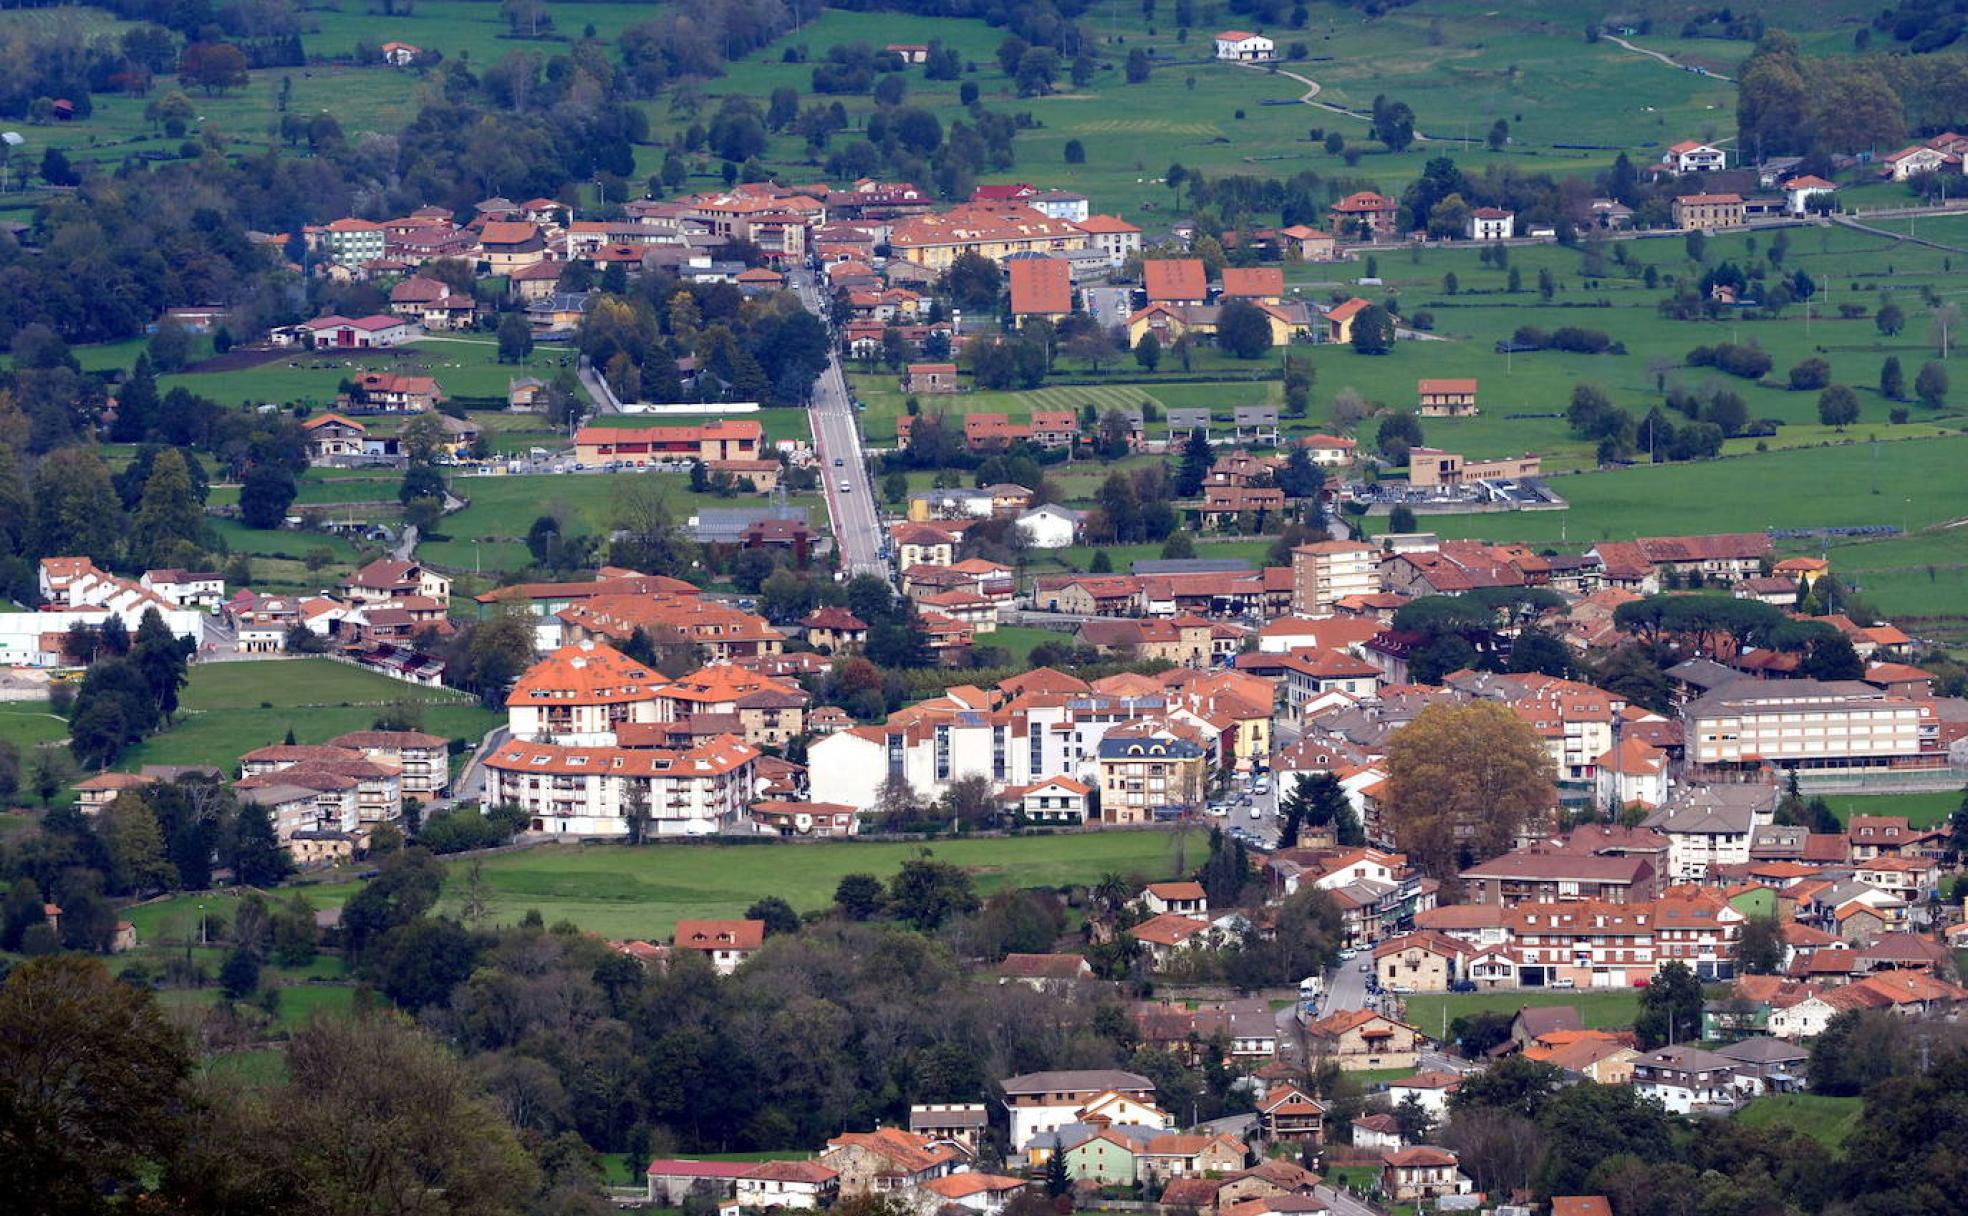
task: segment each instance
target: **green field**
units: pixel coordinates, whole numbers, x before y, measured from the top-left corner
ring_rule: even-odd
[[[52,713],[46,701],[0,703],[0,739],[11,743],[24,751],[34,746],[67,739],[67,725],[65,720]]]
[[[923,845],[899,843],[826,843],[745,847],[688,845],[544,847],[508,852],[482,862],[493,893],[498,922],[512,922],[536,907],[550,924],[562,918],[607,937],[666,940],[678,918],[738,917],[760,897],[777,894],[802,912],[827,907],[842,875],[865,872],[885,879],[926,846],[936,859],[966,867],[985,893],[1001,887],[1056,886],[1094,882],[1108,872],[1157,879],[1174,873],[1174,836],[1159,832],[1114,832],[1000,839],[957,840]],[[1204,842],[1191,835],[1186,847],[1191,863],[1201,860]]]
[[[1419,994],[1405,998],[1407,1021],[1433,1038],[1443,1035],[1445,1026],[1463,1016],[1485,1012],[1513,1014],[1523,1007],[1568,1006],[1576,1009],[1585,1028],[1616,1029],[1630,1027],[1637,1015],[1640,994],[1635,990],[1589,991],[1553,992],[1522,991],[1457,994]]]
[[[1858,1125],[1863,1109],[1863,1099],[1856,1097],[1831,1097],[1812,1094],[1796,1093],[1768,1095],[1754,1100],[1735,1113],[1734,1118],[1746,1125],[1759,1128],[1779,1126],[1790,1127],[1815,1139],[1828,1151],[1837,1153]]]
[[[423,727],[434,733],[475,742],[502,719],[453,690],[419,688],[324,658],[203,664],[192,666],[176,726],[142,741],[125,755],[119,766],[132,771],[143,764],[212,764],[228,774],[236,770],[239,755],[258,747],[280,742],[290,729],[299,743],[318,743],[343,733],[370,728],[380,705],[403,698],[428,702]]]
[[[1924,828],[1945,825],[1950,815],[1963,803],[1963,793],[1950,791],[1874,795],[1826,794],[1825,799],[1840,820],[1846,822],[1852,815],[1905,816],[1913,828]]]

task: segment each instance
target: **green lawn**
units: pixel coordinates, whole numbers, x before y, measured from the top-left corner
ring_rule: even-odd
[[[1856,1097],[1835,1097],[1799,1093],[1770,1095],[1756,1099],[1738,1111],[1734,1116],[1738,1121],[1753,1127],[1787,1126],[1802,1132],[1821,1143],[1827,1151],[1837,1153],[1858,1125],[1863,1109],[1863,1099]]]
[[[1010,652],[1014,660],[1020,663],[1027,663],[1032,649],[1036,646],[1048,643],[1070,642],[1073,635],[1069,632],[1027,627],[1000,627],[991,633],[979,636],[977,644],[1005,648]]]
[[[1576,1008],[1585,1027],[1612,1029],[1630,1027],[1637,1015],[1640,993],[1632,990],[1594,992],[1543,992],[1530,991],[1453,994],[1420,994],[1406,998],[1407,1021],[1432,1037],[1441,1037],[1445,1025],[1463,1016],[1484,1012],[1514,1013],[1522,1007],[1567,1006]]]
[[[231,1052],[209,1059],[204,1067],[210,1075],[250,1089],[271,1089],[284,1083],[288,1077],[285,1050],[274,1046]]]
[[[497,920],[510,923],[536,907],[550,924],[563,918],[611,938],[666,939],[678,918],[739,917],[759,897],[778,894],[802,912],[827,907],[842,875],[867,872],[885,880],[926,846],[936,858],[966,867],[984,892],[1002,887],[1055,886],[1091,882],[1110,872],[1156,879],[1174,873],[1174,835],[1158,832],[1118,832],[938,842],[927,846],[900,843],[830,843],[738,847],[685,845],[546,847],[517,851],[485,859],[482,869],[493,890]],[[1186,844],[1189,861],[1201,860],[1203,842],[1192,835]]]
[[[0,703],[0,739],[13,744],[23,751],[42,744],[65,740],[67,736],[67,721],[52,713],[46,701]]]
[[[1869,795],[1831,794],[1823,796],[1840,820],[1845,822],[1853,815],[1905,816],[1912,827],[1921,828],[1944,825],[1948,818],[1962,803],[1963,795],[1957,791]]]
[[[187,710],[312,707],[379,703],[398,699],[456,703],[470,699],[454,690],[413,686],[333,660],[315,658],[266,662],[237,662],[194,665],[179,702]]]

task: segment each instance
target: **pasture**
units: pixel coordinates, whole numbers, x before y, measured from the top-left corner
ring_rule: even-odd
[[[1440,1037],[1457,1018],[1482,1013],[1513,1015],[1521,1008],[1559,1006],[1575,1008],[1585,1028],[1614,1029],[1631,1028],[1638,1013],[1640,992],[1634,990],[1565,992],[1526,990],[1459,994],[1419,994],[1405,998],[1406,1021],[1432,1037]]]
[[[1858,1097],[1836,1097],[1805,1093],[1769,1094],[1754,1100],[1737,1111],[1733,1117],[1745,1125],[1758,1128],[1789,1127],[1819,1142],[1827,1152],[1838,1153],[1851,1134],[1859,1125],[1863,1111],[1863,1099]]]

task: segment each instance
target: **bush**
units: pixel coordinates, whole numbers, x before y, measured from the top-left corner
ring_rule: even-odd
[[[1689,352],[1684,361],[1690,366],[1710,366],[1729,374],[1748,379],[1759,379],[1770,371],[1773,361],[1769,354],[1755,347],[1726,343],[1716,345],[1696,347]]]
[[[1802,361],[1790,369],[1788,375],[1790,389],[1794,391],[1821,391],[1830,384],[1831,370],[1830,364],[1824,358],[1812,357]]]

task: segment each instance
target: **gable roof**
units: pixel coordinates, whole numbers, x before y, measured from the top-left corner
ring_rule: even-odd
[[[1148,260],[1143,263],[1143,278],[1148,300],[1152,303],[1165,302],[1200,301],[1207,297],[1207,274],[1203,261],[1194,258]]]
[[[1278,267],[1227,267],[1222,272],[1221,298],[1275,298],[1283,295],[1285,287],[1284,271]]]
[[[1046,257],[1012,259],[1009,263],[1009,287],[1011,311],[1014,316],[1066,314],[1072,312],[1072,293],[1069,264],[1065,260]]]

